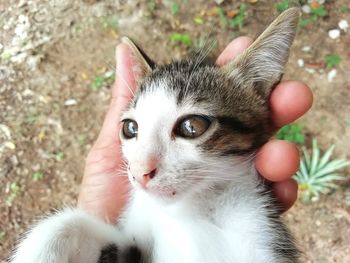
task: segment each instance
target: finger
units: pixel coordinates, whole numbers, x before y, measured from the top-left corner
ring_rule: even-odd
[[[269,180],[273,182],[280,182],[288,179],[295,174],[299,167],[299,154],[298,150],[295,145],[291,143],[286,141],[276,140],[271,140],[262,147],[259,151],[256,158],[256,167],[259,173],[264,177]]]
[[[125,177],[117,177],[115,173],[101,171],[97,174],[85,173],[78,198],[78,207],[91,214],[105,220],[105,222],[114,224],[121,214],[127,201],[130,188],[129,180]]]
[[[96,147],[107,145],[111,143],[115,143],[118,138],[120,116],[123,110],[131,100],[136,89],[136,85],[134,75],[132,69],[133,57],[132,52],[127,45],[122,43],[117,46],[116,51],[116,59],[117,63],[116,70],[116,80],[112,88],[112,97],[111,104],[107,113],[98,138],[96,142]]]
[[[283,81],[275,88],[271,95],[270,102],[272,114],[272,118],[274,122],[277,127],[282,127],[282,126],[292,122],[299,118],[311,108],[313,100],[313,96],[311,90],[304,84],[300,82],[296,81]]]
[[[219,65],[223,65],[228,63],[229,62],[239,54],[241,53],[254,42],[251,38],[244,36],[237,38],[230,42],[230,43],[219,56],[216,62]]]
[[[282,206],[282,211],[280,212],[284,212],[291,208],[297,199],[298,186],[297,182],[293,179],[289,179],[281,182],[277,182],[273,184],[273,190],[276,197],[278,201]]]

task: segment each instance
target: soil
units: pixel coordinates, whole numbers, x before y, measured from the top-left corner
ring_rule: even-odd
[[[168,37],[175,32],[188,33],[192,39],[216,39],[215,54],[219,53],[234,37],[241,35],[256,36],[278,13],[275,8],[276,1],[251,0],[241,1],[224,1],[219,5],[227,11],[235,11],[243,1],[247,6],[247,17],[241,30],[223,27],[214,9],[218,5],[213,1],[178,1],[179,11],[175,14],[171,13],[174,1],[159,0],[129,1],[96,0],[84,1],[53,0],[47,1],[34,0],[30,1],[1,0],[0,5],[0,52],[1,56],[0,75],[0,263],[5,261],[19,236],[34,222],[44,214],[67,205],[75,205],[83,172],[85,157],[99,131],[110,97],[110,88],[108,84],[94,89],[91,84],[96,77],[114,70],[114,50],[122,35],[127,35],[138,41],[152,58],[162,63],[184,56],[191,48],[185,45],[171,42]],[[342,18],[350,22],[350,2],[346,0],[328,0],[325,4],[328,15],[299,30],[292,51],[284,79],[298,79],[307,83],[314,92],[315,102],[310,112],[300,120],[307,135],[309,146],[311,138],[317,138],[322,150],[336,144],[335,156],[350,159],[350,127],[347,123],[350,119],[350,83],[349,79],[350,65],[350,29],[343,31],[337,39],[331,39],[328,35],[328,30],[338,28],[338,23]],[[299,202],[283,216],[295,235],[303,256],[302,262],[350,262],[350,209],[345,202],[345,190],[350,180],[345,180],[337,191],[307,205]],[[324,64],[324,56],[334,53],[342,57],[342,62],[336,66],[337,75],[330,83],[327,78],[329,71]],[[303,67],[298,66],[298,58],[306,62]],[[342,172],[349,179],[350,168]]]

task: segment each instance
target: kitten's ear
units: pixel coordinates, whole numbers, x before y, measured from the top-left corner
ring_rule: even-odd
[[[143,50],[138,47],[131,39],[127,37],[122,37],[122,42],[128,46],[131,50],[133,55],[133,70],[136,82],[139,83],[148,75],[149,75],[156,66],[156,64],[145,54]]]
[[[233,78],[236,84],[262,89],[257,92],[265,97],[270,95],[273,87],[281,78],[289,55],[289,50],[292,44],[296,31],[300,13],[298,8],[292,8],[287,10],[277,17],[272,23],[255,41],[252,45],[230,63],[222,68],[223,70]]]

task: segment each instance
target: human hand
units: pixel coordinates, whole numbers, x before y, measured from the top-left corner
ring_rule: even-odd
[[[114,223],[120,214],[126,202],[130,187],[127,176],[120,176],[123,165],[120,147],[119,134],[119,121],[121,113],[131,99],[136,86],[132,71],[133,57],[131,52],[127,45],[121,43],[117,48],[116,56],[117,64],[116,81],[112,89],[112,100],[97,141],[90,151],[86,160],[85,171],[78,200],[78,206],[83,209],[104,219],[108,222]],[[297,170],[299,166],[299,156],[298,151],[294,145],[288,142],[275,140],[271,140],[262,147],[256,158],[256,168],[263,177],[273,182],[274,191],[279,202],[287,209],[291,207],[297,196],[297,184],[291,177]],[[301,116],[312,106],[312,94],[310,90],[305,84],[294,81],[283,81],[274,90],[270,99],[272,115],[276,128],[280,127],[295,120]],[[240,37],[231,42],[221,54],[216,63],[222,65],[230,61],[250,45],[252,40],[246,37]]]

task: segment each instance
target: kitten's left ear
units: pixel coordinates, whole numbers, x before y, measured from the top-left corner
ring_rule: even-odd
[[[133,66],[132,70],[133,70],[136,82],[139,83],[148,75],[149,75],[156,66],[156,64],[146,55],[144,51],[137,46],[131,39],[127,37],[122,37],[122,42],[128,46],[131,50],[133,55]]]
[[[289,54],[289,50],[292,44],[296,31],[300,13],[298,8],[292,8],[287,10],[275,19],[272,23],[255,41],[252,45],[230,63],[222,68],[223,70],[232,77],[237,85],[241,85],[253,87],[260,89],[258,94],[264,94],[264,97],[269,96],[273,87],[280,79],[283,73],[285,65],[288,59]]]

